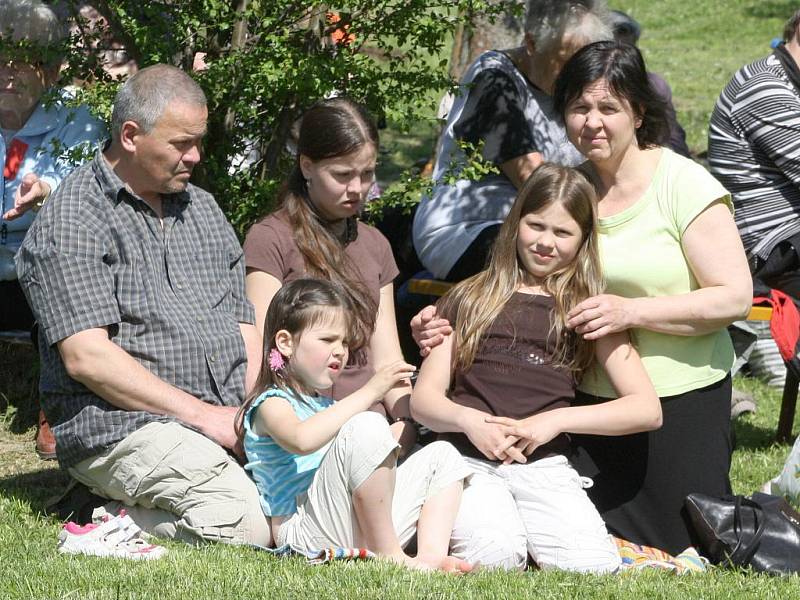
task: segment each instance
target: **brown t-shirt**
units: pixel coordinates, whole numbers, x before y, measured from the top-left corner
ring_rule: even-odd
[[[308,276],[303,257],[295,242],[285,210],[279,209],[251,227],[244,243],[245,260],[247,268],[261,270],[285,283]],[[358,221],[356,239],[347,245],[345,253],[351,260],[370,293],[378,304],[381,288],[392,282],[399,272],[388,241],[377,229]],[[366,362],[364,366],[348,365],[327,395],[338,400],[362,387],[374,373],[371,356],[367,347],[366,352]]]
[[[549,296],[515,293],[483,336],[473,364],[466,371],[456,370],[451,397],[453,402],[493,415],[519,419],[552,409],[569,406],[574,399],[575,389],[574,379],[568,371],[552,365],[553,342],[548,337],[553,299]],[[566,434],[561,434],[548,443],[535,450],[531,458],[535,460],[556,454],[568,454],[569,443]],[[476,448],[464,433],[444,433],[439,438],[452,442],[464,455],[485,459],[484,455]],[[455,315],[444,314],[453,323]]]

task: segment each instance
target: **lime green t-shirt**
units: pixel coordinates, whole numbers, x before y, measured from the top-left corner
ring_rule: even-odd
[[[694,218],[712,203],[721,199],[732,211],[731,197],[725,188],[701,166],[664,148],[652,181],[641,199],[621,213],[599,220],[600,246],[607,293],[630,298],[670,296],[687,293],[700,287],[687,262],[682,247],[682,236]],[[660,397],[672,396],[707,386],[724,378],[731,368],[734,358],[733,346],[725,328],[700,336],[682,336],[660,333],[638,328],[628,332]],[[581,391],[606,398],[615,398],[617,394],[601,367],[597,366],[585,375],[580,386]]]

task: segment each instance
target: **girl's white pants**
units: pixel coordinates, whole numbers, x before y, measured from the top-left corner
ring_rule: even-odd
[[[620,566],[620,557],[601,517],[583,489],[591,485],[591,480],[579,476],[564,456],[558,455],[526,464],[516,463],[509,465],[471,458],[465,459],[473,471],[465,487],[451,540],[453,556],[487,567],[518,569],[525,568],[528,553],[540,567],[595,573],[613,572]]]

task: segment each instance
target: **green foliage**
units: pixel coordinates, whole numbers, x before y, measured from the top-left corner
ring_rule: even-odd
[[[409,215],[415,205],[419,203],[423,196],[430,194],[432,187],[432,181],[412,171],[403,174],[400,179],[392,184],[376,199],[369,202],[366,207],[366,221],[375,222],[379,221],[384,212],[390,209],[399,209],[402,214]]]
[[[399,208],[403,214],[410,214],[413,208],[423,196],[431,194],[433,183],[429,178],[421,176],[412,170],[404,173],[399,180],[395,182],[377,199],[367,205],[367,221],[378,221],[385,210],[392,208]],[[458,180],[463,179],[475,181],[492,174],[496,174],[500,172],[497,166],[486,160],[482,156],[483,140],[476,145],[460,140],[458,144],[465,157],[464,164],[455,163],[450,165],[443,175],[442,181],[448,184],[453,184]]]
[[[489,175],[499,174],[501,172],[495,164],[485,160],[482,153],[484,142],[482,139],[479,143],[474,145],[464,141],[458,141],[458,146],[464,154],[466,159],[463,165],[451,165],[448,170],[444,173],[443,181],[449,184],[453,184],[458,180],[464,180],[477,181]]]
[[[129,54],[142,67],[159,62],[170,63],[191,72],[195,53],[204,52],[207,69],[193,73],[209,98],[209,129],[202,168],[195,174],[198,183],[212,192],[239,233],[272,206],[278,186],[293,161],[285,149],[295,121],[312,102],[332,94],[345,94],[365,104],[379,121],[388,121],[403,132],[432,111],[431,90],[441,93],[454,87],[442,55],[453,31],[467,16],[498,14],[509,0],[343,0],[331,3],[288,0],[188,0],[183,2],[120,0],[93,3],[106,19],[115,37],[123,42]],[[78,98],[94,107],[97,113],[107,118],[117,82],[102,72],[97,55],[84,49],[104,46],[106,37],[84,22],[79,33],[72,38],[68,75],[86,82]],[[418,185],[407,178],[392,194],[418,194]],[[338,14],[338,22],[331,18],[332,11]]]

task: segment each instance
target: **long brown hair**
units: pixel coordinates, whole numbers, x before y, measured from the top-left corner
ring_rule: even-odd
[[[550,274],[542,283],[543,289],[555,299],[551,316],[550,337],[554,342],[554,363],[569,370],[578,380],[594,360],[594,345],[566,328],[566,316],[569,310],[585,298],[601,293],[604,287],[597,240],[596,195],[594,188],[584,175],[576,169],[545,163],[535,170],[520,190],[514,204],[495,241],[487,269],[460,283],[439,301],[441,312],[456,315],[454,330],[456,351],[453,368],[466,369],[473,363],[485,333],[514,293],[525,284],[527,273],[517,254],[517,240],[520,221],[525,215],[540,211],[556,202],[561,203],[580,228],[583,239],[574,260],[560,270]]]
[[[351,260],[345,253],[346,245],[355,240],[357,233],[356,217],[347,220],[345,237],[342,241],[332,232],[329,224],[320,215],[309,198],[308,185],[299,166],[299,157],[303,155],[314,161],[347,155],[369,144],[377,151],[379,140],[376,126],[364,107],[346,98],[339,97],[319,102],[307,110],[302,117],[297,146],[298,158],[290,175],[279,196],[279,205],[285,209],[294,235],[294,240],[303,256],[306,268],[311,276],[335,282],[349,297],[354,308],[353,337],[353,351],[367,346],[374,330],[378,307],[377,301],[370,293]]]
[[[315,390],[308,390],[304,383],[297,378],[288,358],[284,360],[284,366],[276,369],[271,365],[270,356],[273,349],[277,349],[275,343],[276,334],[281,330],[286,330],[295,338],[299,338],[309,328],[338,316],[345,319],[345,332],[352,332],[353,308],[349,299],[342,289],[334,283],[315,279],[306,278],[292,281],[281,287],[269,305],[265,321],[263,335],[264,342],[260,372],[254,387],[239,410],[235,422],[237,435],[241,441],[244,435],[244,416],[256,398],[272,386],[276,386],[295,397],[298,401],[302,402],[302,394],[312,394]],[[349,346],[352,340],[346,339],[345,343]]]

